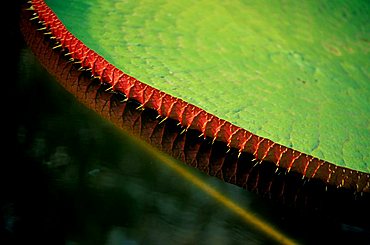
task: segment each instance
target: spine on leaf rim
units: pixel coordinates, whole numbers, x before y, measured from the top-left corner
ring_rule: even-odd
[[[281,145],[270,140],[256,135],[246,130],[216,116],[209,113],[204,110],[181,99],[170,95],[146,84],[125,73],[111,64],[100,55],[89,48],[72,34],[67,29],[52,10],[47,5],[43,0],[32,0],[30,9],[35,11],[33,19],[38,19],[50,33],[57,42],[57,46],[67,51],[73,61],[80,64],[81,68],[91,71],[92,75],[99,78],[103,82],[107,83],[113,91],[123,93],[129,99],[135,100],[141,104],[141,107],[146,108],[154,109],[163,120],[170,118],[177,120],[184,130],[194,129],[199,131],[202,138],[211,137],[213,141],[217,140],[225,142],[228,147],[232,147],[238,149],[239,153],[244,152],[253,154],[256,162],[269,161],[274,163],[279,167],[302,174],[303,178],[313,178],[320,179],[330,185],[352,189],[358,192],[370,192],[370,175],[362,172],[338,166],[312,156]]]

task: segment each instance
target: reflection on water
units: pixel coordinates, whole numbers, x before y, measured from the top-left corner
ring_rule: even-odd
[[[36,62],[29,50],[23,49],[22,54],[23,66],[22,70],[30,79],[19,81],[19,89],[26,100],[20,121],[17,136],[25,161],[34,163],[28,167],[24,182],[34,185],[31,189],[24,185],[20,191],[24,194],[32,190],[29,198],[36,202],[37,207],[23,206],[29,212],[36,208],[35,219],[52,219],[40,223],[41,227],[33,231],[35,236],[42,239],[45,228],[54,238],[70,241],[102,244],[106,242],[123,241],[141,244],[155,244],[164,241],[171,243],[214,243],[218,244],[233,243],[241,243],[246,240],[259,244],[269,239],[260,234],[227,209],[173,171],[139,146],[127,136],[120,134],[109,124],[99,118],[79,104],[46,74]],[[247,207],[258,199],[239,189],[212,178],[207,178],[189,168],[189,170],[226,195],[239,199],[239,204]],[[20,214],[14,213],[16,219]]]
[[[240,216],[236,214],[175,171],[126,134],[120,132],[109,123],[100,118],[77,102],[73,96],[65,91],[41,66],[30,50],[22,45],[19,50],[20,60],[18,66],[20,77],[17,81],[18,110],[17,131],[16,139],[19,154],[14,157],[14,161],[5,163],[1,177],[6,186],[1,194],[2,234],[11,240],[22,240],[56,244],[252,244],[261,244],[276,243],[271,238],[248,223]],[[369,235],[369,224],[363,221],[370,215],[366,212],[362,220],[341,220],[341,212],[336,216],[325,216],[312,210],[308,213],[304,210],[285,206],[256,194],[206,175],[181,163],[173,163],[184,167],[187,171],[212,187],[241,207],[249,211],[300,243],[335,242],[352,242],[365,243]]]
[[[101,244],[108,242],[112,243],[125,241],[134,244],[155,244],[164,241],[171,243],[215,243],[224,244],[228,242],[238,243],[247,240],[254,241],[258,244],[262,241],[269,241],[262,235],[257,233],[235,215],[174,172],[138,146],[128,137],[118,133],[111,125],[100,119],[80,105],[45,73],[36,62],[29,50],[25,49],[22,52],[23,67],[21,72],[29,73],[28,78],[19,82],[19,88],[26,101],[20,121],[17,135],[25,163],[19,163],[23,169],[27,161],[26,176],[23,176],[25,185],[20,188],[21,193],[34,202],[34,206],[29,204],[21,207],[26,213],[31,212],[38,228],[29,227],[35,237],[41,239],[47,233],[53,235],[52,239]],[[248,206],[256,199],[241,191],[212,178],[207,178],[207,183],[222,191],[238,198],[241,205]],[[13,207],[14,211],[9,214],[17,220],[14,225],[21,224],[23,219],[17,211],[18,207]],[[9,201],[8,206],[17,205]],[[194,172],[202,178],[205,177]]]

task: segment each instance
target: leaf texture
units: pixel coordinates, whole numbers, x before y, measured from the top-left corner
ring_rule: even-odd
[[[64,1],[48,0],[47,3],[72,33],[85,44],[124,72],[147,84],[188,102],[253,133],[283,145],[341,166],[369,173],[370,147],[370,88],[368,62],[370,33],[369,14],[370,6],[366,1],[334,2],[309,1],[303,2],[289,1],[282,3],[275,1],[108,1],[99,0],[85,1],[72,0]]]

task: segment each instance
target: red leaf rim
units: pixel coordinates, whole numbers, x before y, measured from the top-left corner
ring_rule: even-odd
[[[370,174],[339,166],[274,142],[266,138],[254,134],[245,129],[239,127],[179,98],[170,95],[148,85],[125,73],[111,64],[96,52],[89,48],[69,31],[43,0],[32,0],[30,9],[36,12],[32,19],[38,19],[56,40],[59,47],[67,51],[73,61],[80,64],[82,68],[90,70],[93,76],[100,78],[102,82],[109,84],[112,90],[126,95],[127,99],[133,99],[140,103],[142,107],[153,109],[164,119],[171,118],[178,121],[185,131],[190,128],[199,131],[201,136],[224,142],[230,147],[238,149],[239,153],[245,152],[253,154],[256,162],[269,161],[274,163],[278,167],[285,168],[288,172],[293,171],[302,174],[303,178],[322,180],[329,185],[351,189],[357,192],[370,192]]]

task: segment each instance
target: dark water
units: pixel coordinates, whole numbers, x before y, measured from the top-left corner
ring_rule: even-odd
[[[16,75],[2,80],[5,87],[3,99],[3,121],[7,123],[3,128],[4,142],[1,165],[0,219],[2,244],[30,243],[45,244],[272,244],[279,243],[267,233],[255,226],[174,170],[127,135],[119,131],[113,126],[79,103],[48,74],[24,43],[16,25],[12,25],[9,60],[11,74]],[[342,220],[340,211],[335,215],[325,215],[302,209],[294,209],[204,174],[179,162],[174,162],[205,183],[211,186],[226,198],[296,242],[303,244],[370,244],[369,224],[359,217],[359,222]],[[17,24],[17,14],[12,21]]]

